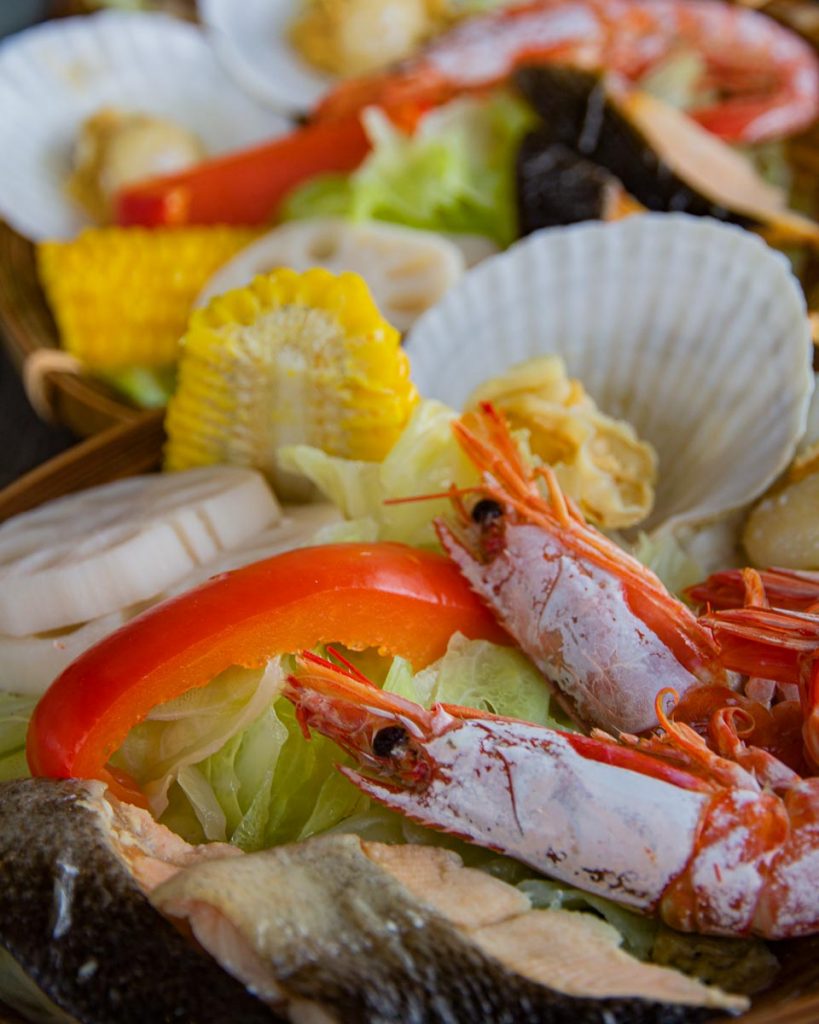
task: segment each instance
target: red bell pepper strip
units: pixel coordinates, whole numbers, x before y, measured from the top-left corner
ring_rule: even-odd
[[[178,173],[141,182],[122,190],[116,198],[116,220],[119,225],[148,227],[220,224],[249,225],[263,224],[272,218],[285,195],[297,185],[321,173],[352,171],[361,163],[371,146],[357,114],[331,124],[302,127],[289,134],[258,146],[205,161]]]
[[[81,655],[55,680],[34,711],[27,738],[27,758],[33,775],[102,779],[124,798],[141,803],[141,794],[107,768],[107,762],[129,733],[155,706],[205,684],[230,666],[261,667],[273,656],[335,642],[354,649],[373,647],[407,658],[417,670],[442,655],[453,632],[508,644],[507,637],[449,559],[397,543],[329,545],[295,550],[216,577],[197,588],[148,610]]]

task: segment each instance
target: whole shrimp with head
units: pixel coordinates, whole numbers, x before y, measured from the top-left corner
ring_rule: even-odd
[[[703,86],[719,94],[690,112],[709,131],[728,141],[751,143],[790,134],[808,125],[819,112],[819,64],[809,43],[762,13],[718,0],[530,0],[470,18],[393,68],[341,82],[324,97],[313,116],[316,120],[345,118],[375,104],[394,111],[412,105],[435,106],[463,92],[482,90],[507,80],[518,67],[553,62],[610,71],[626,82],[637,82],[674,53],[687,49],[698,55],[703,65]]]
[[[623,745],[607,737],[586,737],[462,708],[434,704],[430,710],[374,686],[357,672],[306,653],[284,687],[304,729],[313,728],[332,738],[376,778],[346,767],[340,769],[363,793],[421,823],[516,858],[545,873],[643,912],[656,912],[677,929],[723,935],[755,935],[778,938],[808,934],[819,929],[819,905],[814,868],[819,830],[819,779],[802,779],[763,752],[754,750],[755,772],[714,754],[689,727],[667,720],[659,694],[656,709],[665,731],[654,738]]]
[[[435,523],[442,546],[510,634],[554,686],[567,711],[579,723],[618,732],[639,733],[658,725],[655,707],[658,692],[669,686],[681,695],[697,685],[725,686],[730,679],[712,634],[683,603],[672,596],[654,574],[588,524],[570,500],[564,496],[550,468],[537,470],[549,493],[543,496],[536,477],[526,470],[502,415],[487,403],[454,424],[457,440],[483,476],[480,499],[468,511],[460,496],[453,501],[457,521]]]

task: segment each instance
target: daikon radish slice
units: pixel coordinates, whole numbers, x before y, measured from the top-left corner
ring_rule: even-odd
[[[279,520],[279,505],[261,475],[249,469],[218,466],[174,474],[134,477],[64,497],[8,521],[0,529],[0,633],[20,637],[86,622],[152,598],[177,583],[195,567],[208,562]]]

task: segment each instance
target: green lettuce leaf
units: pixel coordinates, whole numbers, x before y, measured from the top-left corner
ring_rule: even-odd
[[[25,753],[26,736],[30,717],[39,698],[0,692],[0,782],[30,775]]]
[[[452,511],[448,497],[391,505],[383,504],[388,499],[442,493],[452,484],[463,488],[479,483],[479,475],[455,441],[451,425],[458,414],[437,401],[427,400],[419,403],[396,444],[381,463],[364,462],[331,456],[319,449],[304,445],[287,446],[278,450],[279,464],[284,470],[304,475],[355,524],[352,530],[334,527],[322,535],[322,540],[366,539],[395,540],[419,547],[438,548],[432,519]]]
[[[395,658],[383,688],[428,707],[437,702],[475,708],[506,717],[515,718],[554,728],[569,728],[541,673],[519,649],[497,645],[483,640],[471,640],[460,634],[455,634],[450,641],[445,655],[432,665],[414,675],[408,662]]]
[[[527,106],[510,94],[499,92],[486,99],[462,98],[426,114],[412,137],[395,128],[384,114],[374,109],[365,114],[365,124],[374,148],[362,165],[349,176],[331,175],[317,177],[295,191],[286,200],[282,212],[286,220],[320,216],[343,216],[357,220],[378,219],[434,231],[481,234],[507,246],[517,235],[514,182],[514,160],[518,142],[536,120]]]
[[[672,533],[664,531],[651,535],[641,532],[631,550],[632,555],[655,573],[660,579],[669,591],[679,595],[687,587],[701,580],[705,575],[695,559],[689,556]]]
[[[658,919],[645,917],[628,910],[604,898],[583,892],[565,883],[539,878],[529,878],[519,883],[518,887],[528,896],[534,908],[591,911],[600,915],[617,929],[623,937],[625,949],[640,959],[649,960],[660,925]]]
[[[162,408],[166,406],[176,387],[176,366],[156,368],[135,366],[120,370],[96,374],[107,383],[126,397],[135,405],[144,409]]]

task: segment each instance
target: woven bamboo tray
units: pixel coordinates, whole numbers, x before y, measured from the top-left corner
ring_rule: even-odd
[[[26,475],[0,493],[0,522],[53,498],[124,477],[155,470],[159,467],[164,439],[161,413],[147,413],[85,441]],[[743,1024],[817,1024],[819,1020],[819,934],[815,937],[772,944],[782,968],[774,986],[754,999],[752,1010],[738,1020]],[[20,1024],[20,1017],[5,1012],[0,1004],[0,1024]],[[726,1022],[729,1018],[721,1017],[715,1020]]]
[[[5,343],[16,366],[21,370],[33,353],[43,348],[59,349],[59,334],[36,275],[33,245],[0,220],[0,337]],[[50,371],[45,374],[48,403],[52,418],[82,438],[113,426],[134,420],[140,413],[130,403],[100,381],[68,372]],[[788,152],[790,162],[795,171],[800,195],[813,197],[813,209],[819,213],[819,123],[811,131],[790,142]],[[819,3],[813,0],[738,0],[738,2],[763,10],[801,32],[819,48]],[[800,276],[809,295],[819,284],[819,253],[805,253]]]

